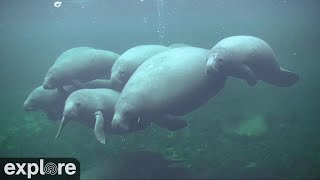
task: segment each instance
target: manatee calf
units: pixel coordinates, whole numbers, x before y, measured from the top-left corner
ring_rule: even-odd
[[[145,61],[151,57],[161,52],[168,50],[169,48],[164,46],[158,45],[140,45],[142,46],[138,46],[131,48],[122,54],[116,61],[112,67],[111,74],[110,84],[110,88],[118,90],[122,90],[125,84],[137,68]]]
[[[44,111],[48,118],[48,119],[55,120],[61,119],[62,117],[63,110],[65,101],[70,94],[75,91],[79,89],[80,88],[72,85],[68,85],[70,86],[65,86],[60,89],[63,89],[63,91],[55,89],[49,90],[43,88],[43,86],[40,86],[36,88],[30,93],[28,97],[25,101],[23,105],[24,110],[27,111],[36,111],[40,110]],[[98,88],[105,88],[105,80],[101,79],[97,79],[83,84],[83,88],[89,88],[87,89]]]
[[[62,118],[58,132],[56,137],[58,137],[62,129],[66,123],[71,120],[78,121],[82,122],[90,127],[94,127],[94,133],[99,142],[105,144],[105,136],[104,131],[105,133],[104,127],[107,122],[111,120],[114,112],[114,105],[119,96],[119,92],[109,89],[82,89],[74,92],[70,94],[65,103],[63,114],[63,118]]]
[[[250,86],[255,86],[258,80],[261,80],[276,86],[282,87],[286,87],[291,86],[297,82],[299,78],[297,74],[284,69],[279,66],[277,59],[271,47],[264,41],[256,37],[248,36],[233,36],[224,39],[219,42],[211,49],[211,53],[208,57],[206,65],[206,69],[208,73],[221,73],[227,76],[231,76],[243,79],[245,79]]]
[[[110,77],[111,68],[115,61],[119,56],[118,54],[108,51],[100,50],[89,47],[76,47],[78,48],[73,48],[66,51],[59,56],[53,65],[48,71],[45,77],[43,84],[44,89],[53,89],[58,88],[62,86],[69,85],[81,85],[80,81],[81,82],[87,82],[96,79],[104,79]]]
[[[205,69],[206,61],[207,57],[210,52],[209,50],[192,47],[183,47],[168,50],[158,54],[145,61],[135,72],[131,77],[123,89],[115,106],[115,113],[112,122],[112,128],[125,131],[135,124],[139,122],[163,120],[160,122],[170,122],[175,119],[178,122],[180,116],[184,115],[198,108],[206,103],[209,99],[217,94],[224,86],[226,80],[226,76],[220,76],[216,74],[212,76],[208,76]]]

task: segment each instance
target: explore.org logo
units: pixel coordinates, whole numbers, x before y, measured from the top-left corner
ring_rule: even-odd
[[[1,167],[0,175],[0,179],[57,179],[80,180],[80,165],[79,161],[73,158],[0,158],[0,169]]]

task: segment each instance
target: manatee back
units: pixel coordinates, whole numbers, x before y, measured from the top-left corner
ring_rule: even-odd
[[[103,78],[109,78],[111,69],[115,61],[119,56],[118,54],[108,51],[94,49],[94,48],[81,47],[79,48],[73,48],[67,51],[60,56],[49,70],[46,76],[45,81],[50,81],[51,78],[53,78],[60,83],[55,83],[54,86],[69,85],[73,83],[73,81],[78,81],[85,82],[96,79]]]
[[[135,107],[139,107],[141,111],[148,111],[152,113],[170,112],[179,115],[192,111],[208,100],[215,92],[215,86],[208,83],[208,78],[205,71],[205,66],[206,58],[209,54],[209,50],[191,47],[185,47],[183,48],[176,48],[163,52],[152,57],[142,64],[134,73],[125,86],[121,94],[117,103],[130,104]]]
[[[275,55],[271,47],[263,40],[259,38],[251,36],[233,36],[224,39],[218,42],[212,49],[212,50],[217,49],[223,49],[226,51],[224,52],[225,56],[229,56],[229,61],[239,61],[242,63],[246,63],[264,66],[264,67],[269,66],[274,66],[277,64],[276,60]]]
[[[158,45],[140,45],[142,46],[137,46],[132,48],[128,50],[119,57],[114,64],[112,68],[112,75],[110,76],[115,76],[116,74],[123,73],[124,75],[122,79],[121,80],[126,82],[137,68],[145,61],[151,57],[155,55],[164,51],[168,50],[169,48],[164,46]]]
[[[109,89],[99,88],[101,89],[81,89],[76,91],[71,94],[70,95],[66,101],[66,103],[79,103],[82,105],[82,109],[87,112],[93,114],[98,110],[104,110],[108,111],[109,109],[113,109],[113,107],[119,95],[119,92]]]
[[[170,49],[184,47],[192,47],[190,45],[182,43],[176,43],[174,44],[173,44],[167,47],[171,48]]]

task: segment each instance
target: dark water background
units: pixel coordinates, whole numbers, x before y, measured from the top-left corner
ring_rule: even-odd
[[[159,19],[157,8],[157,1],[145,0],[89,0],[85,1],[65,0],[60,8],[53,7],[53,1],[35,0],[22,1],[14,0],[1,0],[0,5],[0,83],[0,157],[75,157],[80,160],[83,172],[93,167],[100,167],[89,173],[95,176],[103,169],[105,178],[176,178],[180,177],[201,178],[320,178],[320,151],[319,92],[320,88],[319,73],[320,26],[319,15],[320,1],[312,0],[166,0]],[[229,36],[242,34],[260,37],[269,43],[276,53],[282,66],[300,74],[300,81],[291,88],[279,88],[260,82],[257,87],[252,88],[242,81],[230,78],[223,90],[206,105],[184,117],[191,123],[189,127],[174,133],[155,127],[149,128],[145,131],[123,136],[108,136],[106,145],[100,145],[95,139],[92,130],[71,122],[59,139],[55,141],[54,136],[57,130],[57,124],[48,120],[41,112],[28,113],[23,111],[22,104],[32,89],[40,85],[46,72],[60,54],[67,49],[79,46],[89,46],[121,53],[133,46],[144,44],[161,44],[169,45],[176,42],[209,49],[218,41]],[[238,122],[253,118],[262,119],[265,123],[260,134],[245,133],[239,134],[232,131]],[[159,24],[165,27],[163,39],[158,32]]]

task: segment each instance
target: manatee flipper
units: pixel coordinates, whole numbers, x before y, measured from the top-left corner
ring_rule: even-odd
[[[293,85],[299,80],[299,76],[295,73],[282,68],[281,67],[279,73],[276,73],[272,80],[272,82],[269,82],[272,84],[279,87],[289,87]]]
[[[104,126],[103,128],[104,124],[104,119],[101,111],[98,111],[94,113],[95,117],[96,120],[94,129],[94,133],[99,142],[102,142],[100,143],[105,144],[105,139]]]
[[[66,117],[63,117],[60,123],[60,125],[57,133],[55,138],[57,139],[61,132],[64,127],[68,121],[68,120],[64,118]]]
[[[165,128],[171,131],[175,131],[183,128],[189,125],[186,121],[181,118],[177,116],[170,115],[166,115],[155,121],[153,122],[156,124],[160,127],[163,128]]]
[[[72,80],[72,85],[79,89],[84,89],[85,87],[85,85],[78,80]]]
[[[240,67],[239,71],[240,70],[239,74],[241,74],[241,77],[245,79],[249,85],[253,87],[254,86],[257,84],[257,79],[254,73],[249,66],[248,66],[244,64],[241,66]]]

